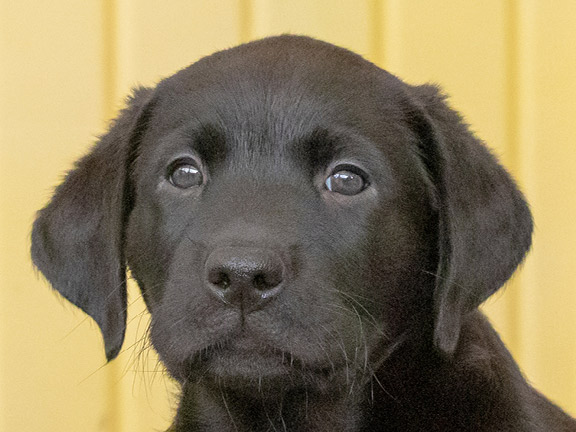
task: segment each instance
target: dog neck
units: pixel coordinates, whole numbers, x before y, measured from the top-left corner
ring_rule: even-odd
[[[184,386],[182,398],[175,423],[171,431],[178,432],[243,432],[286,431],[313,432],[353,431],[358,430],[359,404],[354,395],[343,392],[322,393],[305,389],[291,389],[284,392],[262,389],[243,389],[226,387],[218,384],[197,383]]]

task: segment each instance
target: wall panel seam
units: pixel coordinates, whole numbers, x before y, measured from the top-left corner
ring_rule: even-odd
[[[107,124],[103,125],[107,128],[110,121],[116,114],[116,110],[118,71],[118,33],[117,28],[118,24],[117,0],[102,0],[102,65],[101,69],[102,79],[102,104],[103,108],[102,117]],[[118,364],[114,363],[108,363],[105,368],[108,402],[106,406],[106,416],[105,423],[108,427],[109,432],[122,432],[121,410],[122,403],[120,395],[120,385],[119,381],[120,373]]]

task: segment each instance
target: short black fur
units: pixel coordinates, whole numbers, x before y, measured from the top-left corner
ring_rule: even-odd
[[[433,86],[410,86],[349,51],[305,37],[281,36],[250,43],[209,56],[149,89],[138,89],[111,129],[66,178],[47,207],[39,212],[32,234],[32,258],[56,290],[95,319],[102,331],[108,360],[115,358],[122,345],[126,323],[125,269],[127,265],[138,282],[152,316],[150,338],[169,374],[182,386],[181,402],[171,430],[179,432],[359,431],[576,431],[576,422],[529,385],[478,306],[508,280],[531,246],[532,219],[526,202],[509,175]],[[370,179],[366,187],[350,195],[331,191],[325,181],[341,165]],[[176,188],[165,173],[182,156],[202,171],[203,184]]]

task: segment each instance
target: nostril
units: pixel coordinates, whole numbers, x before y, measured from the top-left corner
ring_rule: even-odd
[[[256,274],[253,279],[252,283],[255,289],[259,291],[266,291],[271,289],[279,285],[282,281],[282,276],[281,271],[271,271],[269,272],[260,272]]]
[[[229,274],[225,271],[221,269],[216,268],[209,271],[208,276],[208,282],[224,290],[228,288],[231,283]]]
[[[262,291],[268,289],[268,284],[266,280],[266,276],[263,274],[256,274],[254,277],[253,281],[253,285],[257,290]]]

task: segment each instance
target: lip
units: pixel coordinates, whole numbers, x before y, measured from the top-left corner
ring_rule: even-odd
[[[346,364],[324,363],[308,363],[288,352],[268,346],[248,338],[240,338],[229,343],[214,345],[198,354],[188,366],[192,376],[201,376],[250,386],[251,383],[260,386],[264,383],[284,382],[292,386],[308,382],[327,383],[342,371],[347,369]]]
[[[209,376],[220,379],[230,378],[247,380],[280,377],[289,375],[295,371],[295,361],[290,354],[262,345],[256,348],[256,342],[243,340],[238,342],[215,344],[198,352],[192,359],[187,362],[187,368],[191,376]]]

